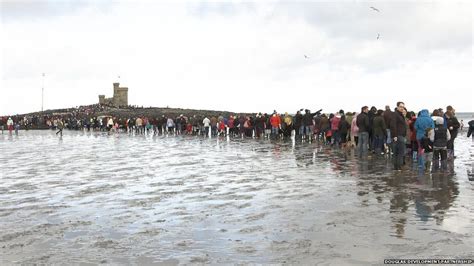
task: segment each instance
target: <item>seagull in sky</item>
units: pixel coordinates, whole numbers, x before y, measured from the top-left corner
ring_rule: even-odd
[[[370,8],[374,10],[375,11],[380,12],[380,10],[372,6]]]
[[[305,59],[309,59],[310,58],[306,55],[304,55]]]
[[[380,37],[380,34],[377,35],[377,41]]]

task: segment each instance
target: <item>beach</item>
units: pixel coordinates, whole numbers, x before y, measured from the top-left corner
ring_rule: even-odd
[[[468,181],[467,173],[473,169],[474,143],[463,134],[456,139],[456,159],[450,164],[448,173],[420,173],[410,160],[403,172],[393,172],[391,160],[383,156],[373,156],[361,161],[352,150],[344,151],[315,143],[295,143],[281,140],[229,139],[222,137],[129,135],[103,132],[66,131],[61,139],[50,130],[38,131],[20,131],[20,136],[0,135],[0,163],[2,167],[0,189],[0,264],[22,263],[69,264],[148,264],[159,263],[182,264],[196,263],[321,264],[381,264],[388,258],[472,258],[474,241],[473,183]]]

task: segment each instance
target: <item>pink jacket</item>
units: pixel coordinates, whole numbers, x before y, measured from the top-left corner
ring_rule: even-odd
[[[353,118],[352,120],[351,127],[351,135],[354,136],[358,136],[359,128],[358,128],[356,123],[357,117],[358,114],[356,113]]]

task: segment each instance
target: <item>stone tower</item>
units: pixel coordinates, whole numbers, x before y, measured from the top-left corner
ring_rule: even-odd
[[[105,104],[105,95],[99,95],[99,104]]]
[[[117,107],[127,107],[128,105],[128,87],[121,87],[120,88],[119,83],[113,83],[114,90],[113,99],[113,104]]]
[[[121,84],[117,83],[113,83],[113,97],[111,98],[105,98],[105,95],[99,95],[99,104],[101,104],[118,107],[127,107],[128,105],[128,87],[122,87],[118,86]]]

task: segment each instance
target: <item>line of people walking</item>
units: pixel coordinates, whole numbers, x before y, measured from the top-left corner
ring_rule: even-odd
[[[446,113],[441,109],[435,109],[430,113],[426,108],[416,113],[407,111],[404,102],[398,102],[393,110],[387,105],[384,110],[374,107],[362,106],[360,113],[345,112],[341,109],[337,113],[325,114],[320,110],[312,112],[308,109],[300,109],[293,116],[287,113],[282,115],[275,110],[271,114],[263,113],[257,113],[255,117],[251,115],[207,116],[202,117],[197,115],[187,117],[182,114],[176,117],[133,117],[128,118],[107,116],[77,118],[71,117],[64,118],[60,116],[47,120],[49,126],[58,130],[57,134],[62,135],[63,128],[93,131],[124,132],[131,134],[176,135],[198,135],[212,137],[220,136],[277,139],[290,139],[293,135],[296,142],[310,142],[315,141],[338,148],[347,149],[356,147],[359,156],[376,156],[387,155],[392,156],[395,170],[400,170],[406,162],[406,154],[419,163],[420,168],[430,169],[433,160],[433,169],[446,169],[446,160],[452,160],[456,158],[454,151],[454,141],[461,126],[455,115],[455,109],[451,106],[446,107]],[[15,123],[11,117],[5,122],[0,118],[1,128],[5,123],[10,133],[14,128],[18,133],[20,118]],[[474,134],[474,120],[469,122],[468,137]]]
[[[455,110],[449,105],[445,113],[440,109],[436,109],[430,114],[427,109],[420,110],[417,115],[413,112],[408,112],[403,102],[397,102],[395,110],[391,111],[388,105],[384,111],[371,108],[370,112],[367,106],[361,107],[361,112],[356,119],[356,125],[358,128],[358,150],[360,156],[367,155],[367,149],[373,146],[373,153],[381,153],[382,144],[386,148],[385,151],[393,156],[394,169],[400,171],[405,163],[408,148],[413,161],[417,161],[421,169],[430,169],[433,161],[433,170],[447,170],[447,160],[454,160],[456,157],[454,151],[454,141],[457,136],[460,124],[455,115]]]

